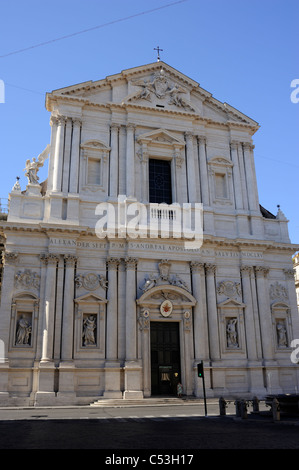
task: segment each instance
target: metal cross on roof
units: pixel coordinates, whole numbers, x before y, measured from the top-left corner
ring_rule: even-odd
[[[160,60],[160,52],[161,52],[164,50],[159,48],[161,47],[157,46],[157,48],[154,48],[155,52],[156,50],[158,55],[157,58],[158,63]]]

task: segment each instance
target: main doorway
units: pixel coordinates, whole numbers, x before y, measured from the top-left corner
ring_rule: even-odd
[[[152,395],[176,395],[177,383],[181,380],[180,359],[179,322],[150,322],[151,350],[151,391]]]

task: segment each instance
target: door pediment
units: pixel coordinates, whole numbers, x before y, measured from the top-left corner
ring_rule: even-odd
[[[154,287],[148,290],[136,301],[137,305],[141,307],[152,308],[157,308],[166,300],[170,300],[174,306],[174,308],[177,306],[181,308],[190,308],[196,305],[197,302],[193,295],[184,289],[176,286],[166,284]]]

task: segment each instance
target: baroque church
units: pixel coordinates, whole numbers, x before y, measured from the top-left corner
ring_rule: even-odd
[[[299,337],[299,323],[291,255],[296,251],[288,236],[288,222],[280,208],[275,216],[260,205],[255,171],[253,138],[259,124],[228,104],[220,102],[195,81],[162,61],[126,70],[97,81],[89,81],[53,91],[46,95],[46,109],[50,112],[51,140],[39,156],[26,162],[27,188],[22,190],[18,180],[9,195],[8,219],[0,221],[0,232],[3,252],[2,261],[0,329],[1,350],[0,375],[0,404],[50,405],[87,404],[110,399],[142,400],[149,397],[175,395],[178,382],[182,382],[184,395],[203,397],[203,382],[197,372],[197,365],[203,361],[206,397],[263,397],[268,394],[298,392],[298,366],[291,361],[292,340]],[[39,170],[47,162],[48,179],[40,183]],[[191,231],[197,219],[202,223]],[[186,213],[184,229],[179,230]]]

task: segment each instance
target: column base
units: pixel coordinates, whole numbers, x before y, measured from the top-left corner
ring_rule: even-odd
[[[40,391],[35,394],[34,406],[48,406],[55,405],[56,403],[56,396],[55,392],[40,392]]]
[[[124,370],[125,374],[125,389],[123,397],[126,399],[143,399],[142,380],[142,368],[141,363],[137,360],[133,361],[126,361]]]
[[[74,362],[70,362],[66,361],[65,362],[61,362],[59,366],[59,391],[58,395],[61,396],[70,396],[71,394],[75,395],[75,385],[74,381],[75,367],[73,363]]]
[[[122,393],[120,388],[121,380],[121,370],[119,362],[113,361],[107,361],[105,364],[105,385],[104,398],[112,398],[117,399],[122,398]]]
[[[37,393],[42,392],[40,393],[54,394],[55,396],[54,387],[54,377],[56,369],[56,368],[53,362],[40,362],[39,365],[38,376]]]
[[[143,392],[141,391],[125,391],[123,397],[125,399],[137,400],[144,399]]]

